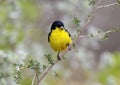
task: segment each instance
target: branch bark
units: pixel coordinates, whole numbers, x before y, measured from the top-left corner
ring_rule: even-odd
[[[34,85],[34,83],[36,78],[36,74],[35,72],[33,79],[32,80],[32,84],[30,85]]]
[[[111,4],[100,6],[97,7],[99,8],[104,8],[116,5],[120,5],[117,3],[113,3]]]

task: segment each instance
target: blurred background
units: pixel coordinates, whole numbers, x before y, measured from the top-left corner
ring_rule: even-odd
[[[97,34],[98,29],[104,32],[111,29],[116,28],[120,29],[120,7],[116,5],[104,8],[100,8],[96,11],[93,19],[90,25],[85,29],[80,29],[85,25],[85,20],[88,16],[92,9],[92,6],[89,5],[89,0],[32,0],[0,0],[0,85],[17,85],[14,78],[14,72],[13,65],[14,63],[21,64],[26,64],[29,59],[34,59],[38,61],[42,64],[48,64],[44,55],[50,53],[55,60],[57,53],[52,50],[48,42],[48,35],[52,22],[59,20],[63,21],[67,30],[71,33],[72,38],[77,35],[77,30],[83,30],[81,35],[85,35],[89,33]],[[65,59],[60,62],[53,67],[49,74],[45,77],[41,83],[41,85],[120,85],[120,47],[120,32],[115,32],[108,34],[109,39],[101,41],[97,38],[80,38],[76,44],[76,47],[74,48],[65,55]],[[34,73],[32,70],[28,69],[22,72],[22,79],[19,85],[31,85],[31,81],[33,77]],[[109,4],[116,3],[116,0],[101,0],[101,5],[105,5]],[[73,20],[75,16],[81,21],[79,27],[76,26]]]

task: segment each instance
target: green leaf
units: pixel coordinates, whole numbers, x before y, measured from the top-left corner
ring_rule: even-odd
[[[96,0],[87,0],[89,1],[89,5],[95,5],[96,4]]]
[[[35,60],[32,59],[28,61],[28,68],[29,68],[36,71],[37,74],[41,74],[40,69],[40,62],[39,62]]]
[[[76,17],[75,16],[73,20],[75,24],[75,25],[80,26],[80,22],[82,22]]]
[[[106,35],[104,35],[101,40],[107,40],[108,38],[108,36]]]
[[[45,54],[44,56],[46,57],[49,63],[50,64],[54,64],[54,60],[53,60],[51,55],[49,54]]]

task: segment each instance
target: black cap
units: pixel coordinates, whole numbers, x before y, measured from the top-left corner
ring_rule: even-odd
[[[62,21],[54,21],[51,27],[51,30],[53,30],[57,27],[59,27],[63,26],[64,28],[64,25]]]

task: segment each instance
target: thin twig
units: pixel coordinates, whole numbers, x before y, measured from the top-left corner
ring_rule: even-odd
[[[101,6],[98,6],[98,10],[100,8],[104,8],[116,5],[118,5],[118,3],[114,3],[110,4]]]
[[[35,73],[32,80],[32,84],[30,85],[34,85],[34,84],[36,77],[36,73]]]
[[[36,78],[37,80],[36,85],[39,85],[39,78],[36,72]]]
[[[78,37],[82,38],[95,37],[101,35],[105,35],[110,33],[113,32],[117,31],[115,32],[119,31],[120,31],[120,30],[110,29],[112,30],[105,31],[107,32],[102,32],[95,34],[82,35]]]
[[[42,73],[38,81],[38,83],[41,82],[41,81],[50,70],[58,61],[57,59],[54,63],[47,67],[45,71],[43,72],[45,73]]]
[[[92,15],[89,15],[93,17],[91,18],[92,17],[88,17],[86,20],[86,24],[81,28],[84,30],[85,30],[92,20],[93,19],[94,15],[94,14],[98,8],[99,5],[102,0],[99,0],[94,7],[90,14]],[[75,39],[73,43],[77,42],[77,41],[81,35],[81,33],[79,32],[77,37]]]
[[[38,81],[39,83],[39,78],[36,72],[37,83]]]

